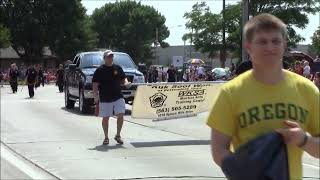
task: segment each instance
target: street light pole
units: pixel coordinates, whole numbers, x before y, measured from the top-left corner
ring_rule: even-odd
[[[158,40],[158,28],[156,28],[156,32],[155,43],[155,61],[156,59],[155,63],[158,64],[157,50]]]
[[[249,18],[249,0],[243,0],[242,3],[242,23],[241,34],[242,46],[241,44],[242,50],[242,61],[246,61],[248,60],[248,56],[243,46],[244,44],[244,40],[245,40],[243,36],[243,30],[244,26],[248,20]]]

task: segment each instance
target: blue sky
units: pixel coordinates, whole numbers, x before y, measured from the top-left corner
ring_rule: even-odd
[[[165,16],[166,20],[166,25],[170,31],[170,35],[165,41],[171,45],[183,45],[182,37],[187,31],[184,26],[186,22],[186,18],[183,18],[184,13],[192,10],[192,6],[197,2],[201,2],[202,1],[190,0],[175,0],[177,1],[163,0],[159,1],[155,0],[141,0],[142,5],[143,4],[152,6],[156,9],[163,15]],[[309,23],[305,29],[296,29],[297,33],[302,35],[306,40],[300,44],[311,44],[311,39],[310,39],[314,32],[320,24],[320,17],[319,13],[315,15],[309,15]],[[116,1],[100,0],[82,0],[82,3],[87,10],[87,14],[91,15],[95,8],[99,8],[105,4],[105,3],[114,2]],[[210,8],[212,12],[217,13],[221,12],[222,8],[222,0],[212,0],[210,1],[206,1]],[[238,2],[240,0],[226,0],[226,4],[230,4]]]

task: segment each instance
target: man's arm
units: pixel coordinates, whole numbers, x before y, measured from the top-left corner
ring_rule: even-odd
[[[294,145],[301,148],[312,156],[316,158],[320,158],[320,137],[314,137],[310,135],[309,135],[305,132],[303,130],[299,125],[298,123],[291,121],[285,121],[284,123],[288,128],[279,129],[275,130],[282,135],[284,139],[285,143]]]
[[[232,154],[229,149],[231,141],[231,137],[224,134],[214,129],[212,129],[211,132],[211,149],[213,158],[215,162],[215,163],[221,167],[222,166],[222,162],[224,158]]]
[[[316,137],[308,136],[307,142],[306,143],[302,148],[312,156],[319,159],[320,157],[320,137]]]
[[[93,92],[95,105],[96,104],[99,102],[99,98],[98,89],[99,83],[95,82],[94,81],[92,87],[93,85]]]

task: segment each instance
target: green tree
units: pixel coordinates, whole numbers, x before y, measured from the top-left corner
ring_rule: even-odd
[[[222,36],[220,35],[222,32],[222,12],[218,14],[213,14],[210,10],[206,3],[202,2],[203,3],[196,3],[193,7],[191,12],[185,13],[184,17],[188,20],[186,24],[187,29],[189,29],[189,33],[185,34],[184,39],[193,41],[196,49],[204,52],[208,52],[210,57],[215,52],[221,49],[222,45]],[[289,35],[288,40],[289,46],[294,46],[304,39],[296,33],[293,27],[301,28],[305,28],[308,23],[307,13],[313,14],[319,11],[319,5],[317,5],[318,0],[293,1],[291,0],[279,0],[275,1],[267,0],[252,0],[250,3],[250,10],[249,8],[250,15],[256,15],[263,12],[274,14],[281,19],[287,24],[288,34]],[[241,3],[233,5],[227,5],[225,10],[226,34],[226,46],[228,50],[234,52],[235,56],[240,58],[241,48]],[[221,62],[221,66],[224,67],[224,62]],[[208,20],[209,17],[212,20]],[[215,23],[213,24],[207,24],[209,23]],[[205,41],[212,41],[208,42]]]
[[[312,47],[313,51],[319,55],[320,53],[320,25],[318,28],[314,33],[312,37]]]
[[[320,0],[294,0],[296,1],[290,0],[262,0],[264,1],[258,0],[250,0],[250,6],[249,10],[250,14],[254,16],[258,14],[263,12],[270,13],[276,16],[282,20],[287,26],[288,34],[289,35],[288,40],[288,46],[295,47],[297,43],[298,43],[305,39],[301,35],[297,34],[293,27],[298,27],[296,28],[304,29],[307,25],[309,23],[308,14],[313,14],[318,13],[320,9],[319,4]]]
[[[0,48],[5,48],[9,46],[10,46],[11,43],[10,38],[10,31],[2,25],[0,23]]]
[[[43,19],[38,17],[41,14],[42,4],[40,1],[30,1],[8,0],[3,0],[0,7],[1,9],[1,22],[7,27],[8,27],[12,36],[12,46],[21,57],[30,59],[39,58],[42,54],[42,49],[45,43],[45,39],[40,37],[46,33],[43,30]]]
[[[158,41],[162,47],[166,47],[169,45],[164,41],[169,35],[168,29],[165,25],[165,17],[162,15],[152,7],[143,5],[134,1],[119,1],[121,2],[109,3],[103,7],[94,11],[92,15],[93,25],[94,30],[98,33],[98,46],[100,47],[114,49],[120,51],[126,52],[137,62],[147,62],[148,59],[152,58],[152,46],[156,41],[156,32],[158,29]]]
[[[209,8],[205,2],[197,3],[192,7],[192,12],[185,13],[184,17],[188,19],[188,21],[185,25],[187,29],[191,30],[191,32],[184,35],[182,40],[189,40],[195,47],[195,49],[199,50],[203,53],[209,53],[209,57],[214,57],[217,49],[221,49],[221,45],[220,41],[222,37],[221,28],[222,30],[221,16],[211,13]]]
[[[36,61],[40,61],[43,55],[43,48],[49,46],[51,50],[63,60],[64,57],[74,55],[75,52],[82,50],[86,50],[88,47],[88,42],[93,42],[89,39],[94,37],[87,28],[90,26],[86,25],[85,9],[81,4],[81,0],[70,0],[66,1],[62,0],[28,0],[24,1],[18,0],[2,0],[0,5],[1,21],[5,26],[9,28],[12,36],[12,46],[21,57],[31,62]]]

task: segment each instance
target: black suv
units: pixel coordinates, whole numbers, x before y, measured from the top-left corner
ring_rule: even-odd
[[[78,53],[73,60],[72,64],[70,64],[66,70],[65,77],[65,108],[69,109],[74,107],[76,100],[80,99],[79,100],[79,108],[82,113],[86,113],[90,112],[91,108],[94,104],[93,94],[92,87],[92,78],[94,73],[96,69],[104,63],[103,58],[103,52],[99,51],[95,51],[93,52],[86,52]],[[127,103],[133,100],[136,88],[135,83],[144,83],[145,81],[144,77],[142,73],[138,71],[137,67],[130,56],[128,54],[119,52],[114,52],[114,64],[121,66],[126,75],[128,81],[133,83],[127,86],[123,86],[122,93],[126,102]]]

